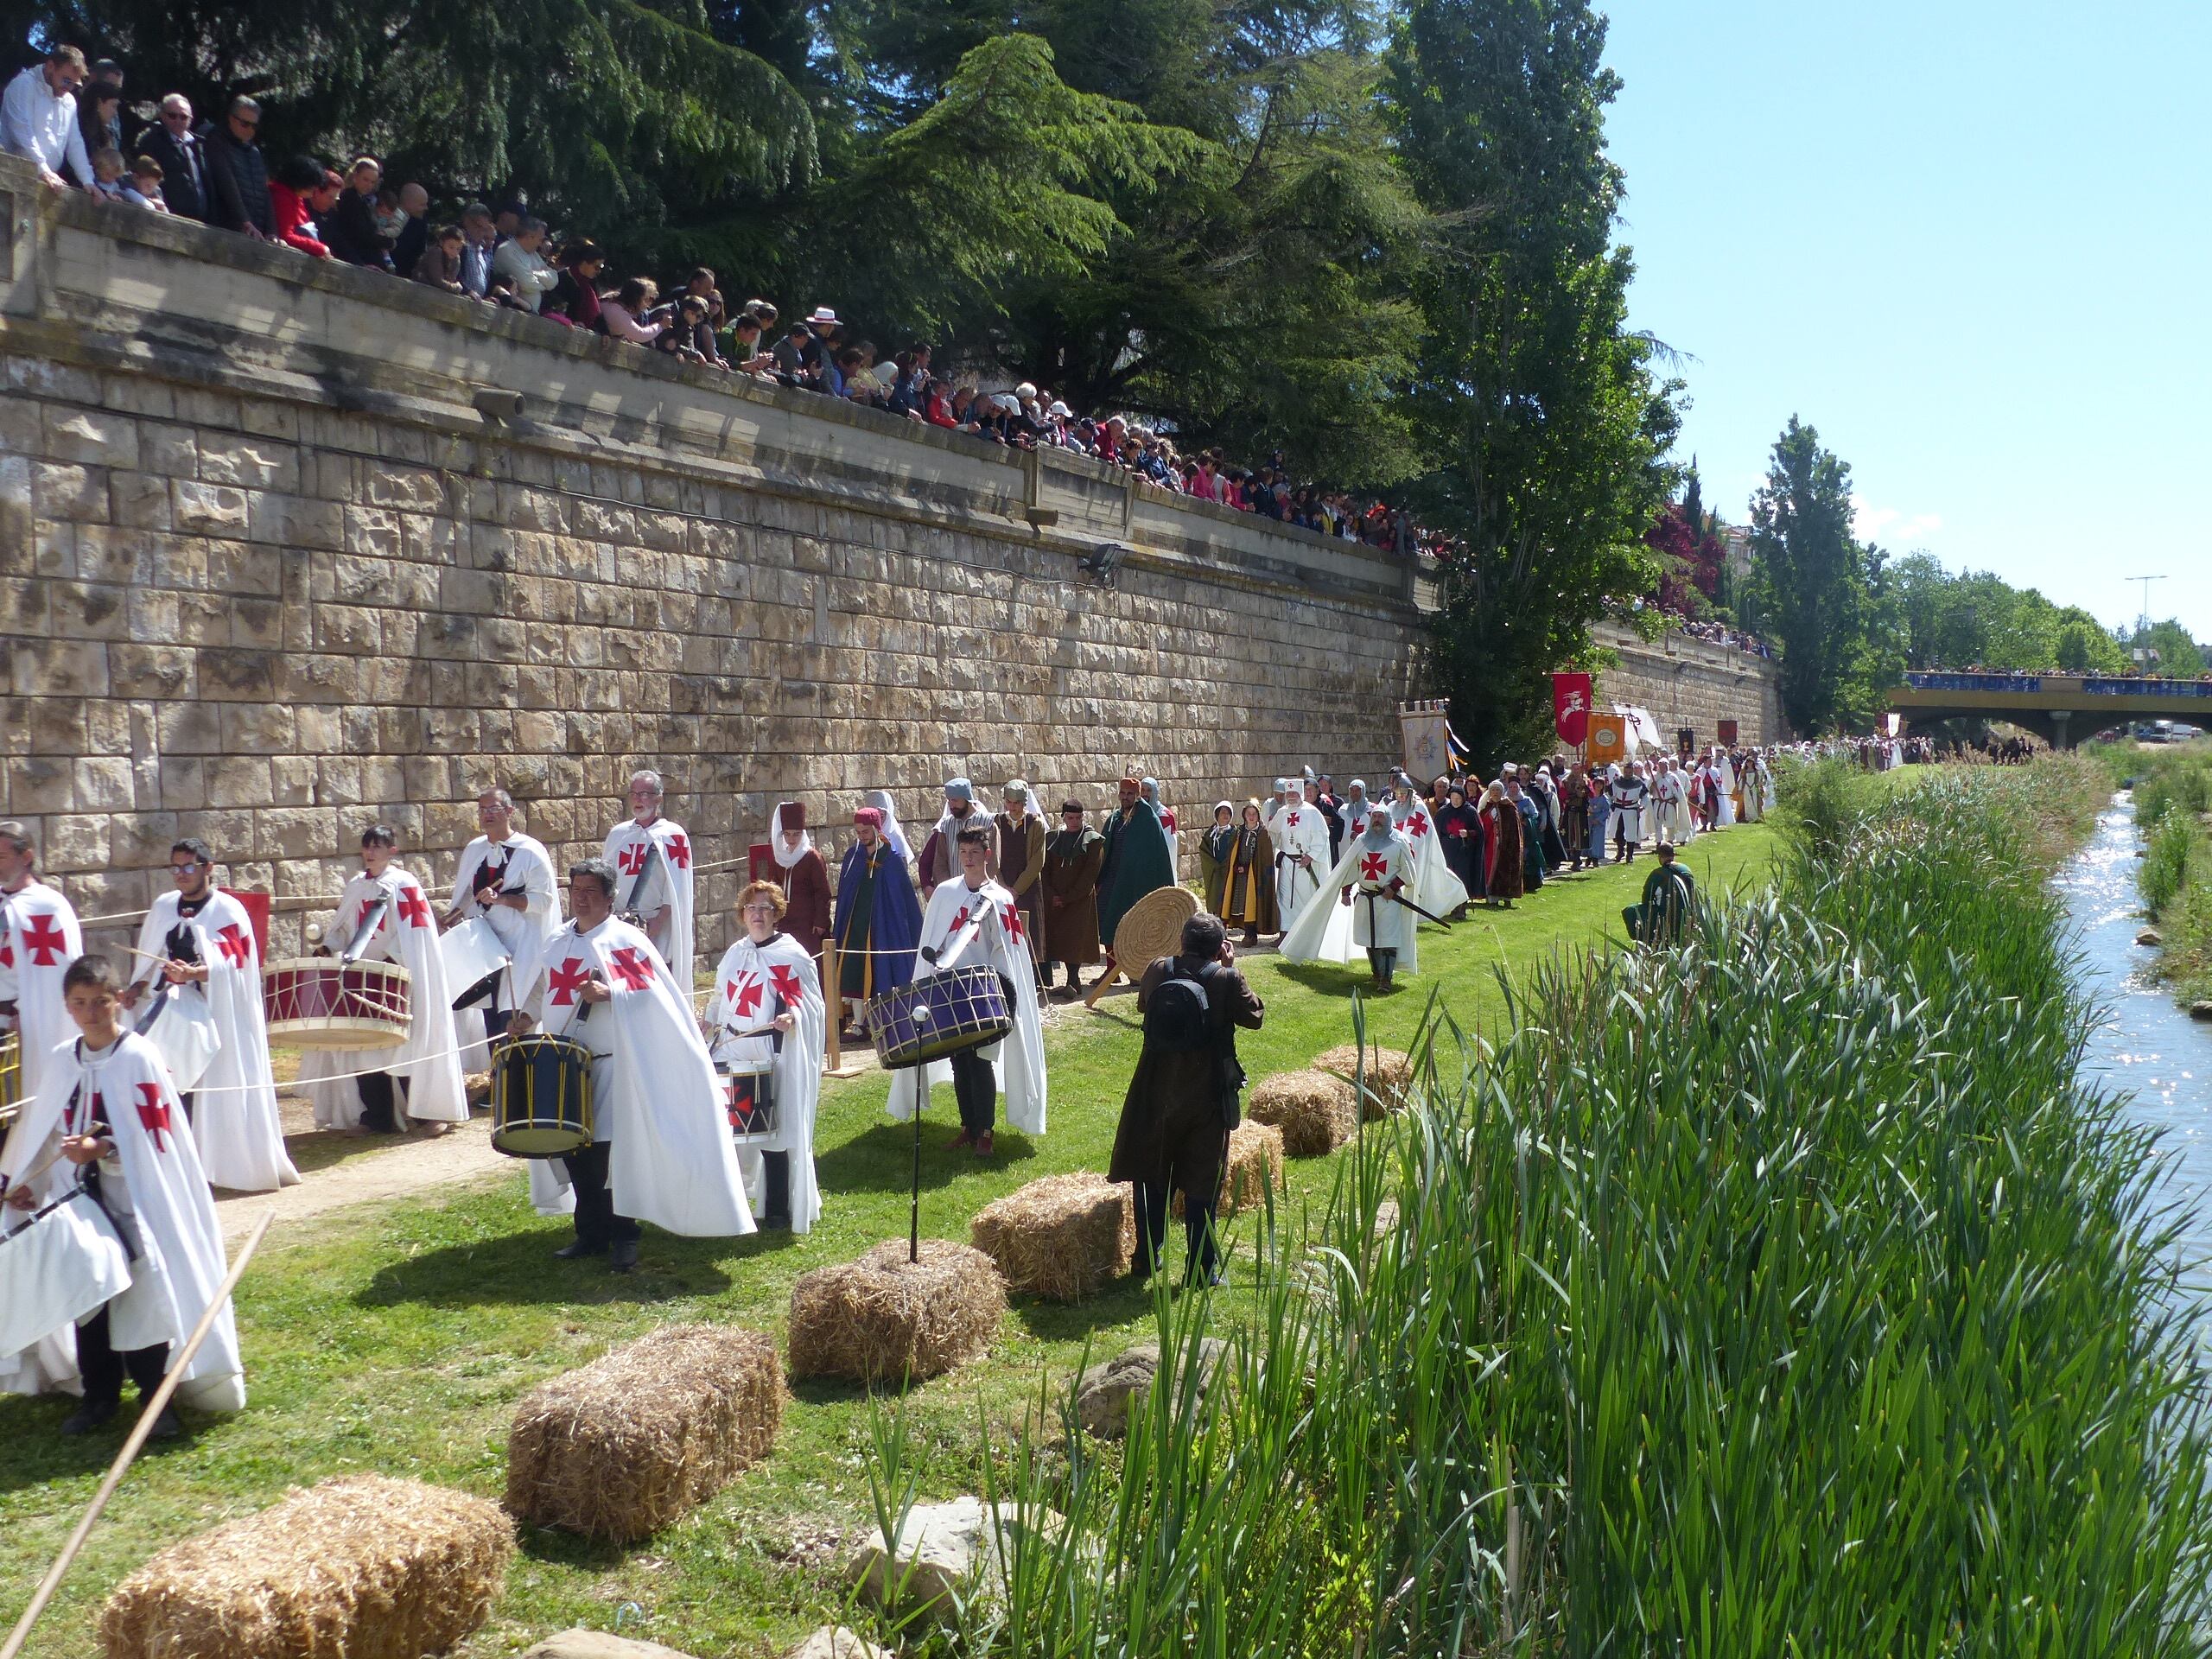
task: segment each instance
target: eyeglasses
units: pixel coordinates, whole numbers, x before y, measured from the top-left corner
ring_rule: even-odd
[[[173,874],[183,876],[195,874],[207,867],[197,861],[185,863],[174,863],[170,865]]]
[[[249,118],[240,116],[232,116],[231,120],[233,125],[249,131],[257,130],[259,124],[258,118]]]
[[[742,912],[747,918],[756,917],[772,918],[777,913],[774,906],[764,904],[756,904],[745,906]]]

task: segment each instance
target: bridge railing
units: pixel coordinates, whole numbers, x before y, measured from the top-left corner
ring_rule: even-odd
[[[1910,671],[1905,677],[1907,684],[1915,690],[1962,692],[1982,691],[2033,693],[2045,689],[2048,677],[1993,673],[1937,671]],[[2053,689],[2073,683],[2052,680],[2048,682]]]
[[[2091,694],[2176,698],[2212,702],[2212,680],[2184,681],[2180,680],[2090,678],[2082,681],[2082,690]]]

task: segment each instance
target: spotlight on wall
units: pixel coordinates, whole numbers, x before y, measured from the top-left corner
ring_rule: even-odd
[[[1084,573],[1096,575],[1104,581],[1110,582],[1119,566],[1131,550],[1124,545],[1109,543],[1100,544],[1079,562],[1078,568]]]
[[[522,408],[522,393],[500,389],[485,388],[474,391],[472,399],[473,405],[480,415],[489,420],[503,423],[512,423],[519,417]]]

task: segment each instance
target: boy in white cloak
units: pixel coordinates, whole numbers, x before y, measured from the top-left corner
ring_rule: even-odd
[[[978,1157],[992,1156],[997,1096],[1002,1081],[1009,1126],[1035,1137],[1046,1132],[1047,1084],[1034,966],[1020,913],[1011,893],[988,876],[991,832],[980,827],[958,831],[956,844],[961,873],[933,892],[923,919],[913,979],[918,982],[939,972],[940,958],[976,925],[973,938],[944,967],[982,965],[995,969],[1001,979],[1014,1030],[1003,1040],[963,1052],[950,1059],[895,1071],[886,1109],[893,1118],[906,1122],[922,1108],[929,1086],[948,1079],[954,1084],[962,1127],[950,1148],[972,1147]]]
[[[695,878],[691,843],[683,827],[664,817],[664,785],[660,773],[645,768],[632,774],[626,789],[632,817],[615,826],[607,836],[602,855],[618,874],[617,914],[635,914],[638,925],[653,943],[688,1001],[691,992],[694,967]]]
[[[123,1007],[134,1012],[149,995],[165,1002],[146,1034],[162,1049],[164,1026],[177,1020],[184,1007],[197,1004],[219,1046],[189,1080],[172,1074],[208,1180],[213,1185],[244,1192],[272,1191],[300,1181],[285,1147],[267,1040],[262,971],[251,918],[238,899],[213,885],[213,852],[204,841],[188,837],[174,843],[169,860],[175,888],[156,899],[143,923],[138,941],[140,969],[123,994]]]
[[[497,937],[510,962],[493,981],[454,1010],[457,1039],[463,1046],[463,1071],[478,1071],[489,1063],[484,1045],[504,1031],[519,986],[531,976],[538,950],[562,923],[560,899],[552,857],[542,842],[512,827],[516,804],[507,791],[495,786],[477,798],[480,834],[468,843],[459,858],[449,905],[440,920],[442,930],[480,917]],[[449,988],[456,996],[466,996],[475,988],[456,983]]]
[[[20,1035],[22,1098],[31,1099],[41,1086],[41,1073],[55,1045],[70,1034],[72,1027],[63,1005],[61,980],[68,967],[83,951],[82,935],[73,907],[59,891],[37,879],[37,846],[26,824],[10,820],[0,823],[0,1031],[13,1029]]]
[[[785,1224],[796,1234],[806,1234],[821,1211],[814,1157],[814,1128],[825,1046],[825,1011],[817,965],[810,950],[779,925],[785,914],[786,896],[777,884],[760,880],[741,891],[736,906],[744,931],[721,957],[704,1021],[710,1052],[717,1064],[771,1062],[776,1128],[763,1147],[740,1148],[740,1163],[757,1218],[766,1225]]]
[[[105,957],[79,957],[63,973],[65,1005],[79,1036],[56,1045],[42,1071],[42,1084],[0,1161],[0,1185],[9,1213],[17,1218],[67,1196],[81,1179],[112,1221],[130,1255],[127,1287],[55,1335],[74,1344],[41,1343],[41,1368],[16,1365],[8,1385],[29,1392],[47,1387],[82,1387],[83,1404],[60,1427],[66,1436],[97,1430],[116,1416],[126,1374],[146,1402],[160,1386],[175,1349],[196,1326],[219,1290],[227,1269],[212,1195],[164,1059],[149,1041],[124,1028],[117,976]],[[235,1412],[245,1401],[233,1311],[226,1299],[176,1396],[203,1410]],[[182,1432],[172,1406],[153,1424],[152,1435],[168,1439]]]
[[[613,913],[620,877],[610,861],[592,858],[569,869],[571,920],[549,941],[509,1027],[518,1036],[537,1025],[590,1049],[594,1141],[575,1154],[531,1161],[532,1202],[545,1214],[573,1204],[575,1238],[555,1254],[562,1260],[604,1254],[617,1274],[635,1271],[643,1220],[687,1236],[739,1236],[756,1230],[717,1080],[689,999],[646,935]]]

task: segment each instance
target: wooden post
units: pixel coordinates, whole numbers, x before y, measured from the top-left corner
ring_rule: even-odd
[[[841,967],[835,928],[823,941],[822,972],[825,1012],[825,1037],[824,1076],[843,1078],[860,1075],[864,1069],[857,1059],[849,1063],[843,1058],[840,1033],[843,1020]]]
[[[1124,976],[1118,960],[1115,959],[1111,968],[1102,975],[1084,1000],[1084,1007],[1088,1010],[1092,1010],[1112,986]]]

